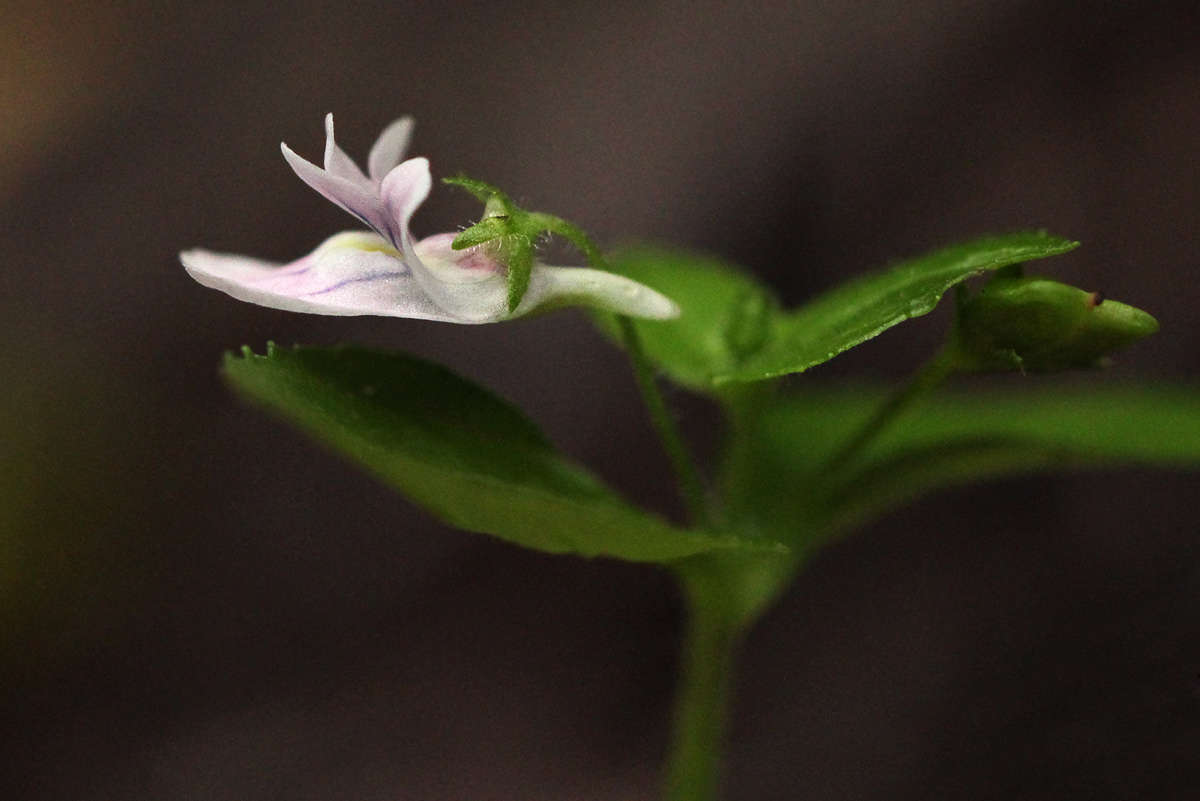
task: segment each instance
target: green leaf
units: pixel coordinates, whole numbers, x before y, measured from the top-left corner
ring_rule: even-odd
[[[882,391],[859,388],[814,390],[788,398],[762,416],[755,441],[754,479],[736,504],[742,513],[763,524],[761,534],[808,548],[836,532],[864,522],[931,491],[1008,474],[1070,469],[1139,465],[1194,469],[1200,466],[1200,391],[1180,387],[1098,388],[1048,389],[1026,394],[971,395],[951,394],[930,398],[913,408],[866,449],[853,467],[838,476],[825,475],[824,466],[838,444],[856,430],[886,396]]]
[[[662,562],[719,548],[772,549],[774,544],[749,544],[734,538],[681,530],[626,503],[591,475],[562,456],[519,410],[441,367],[404,355],[350,347],[281,349],[269,346],[267,355],[227,355],[223,373],[236,390],[282,416],[363,466],[447,523],[541,551],[615,557],[635,561]]]
[[[645,284],[674,300],[682,310],[680,318],[668,321],[633,321],[648,358],[678,383],[699,390],[712,389],[715,376],[733,371],[743,358],[762,346],[771,327],[777,304],[770,292],[750,276],[715,258],[679,250],[643,246],[620,250],[606,259],[612,271]],[[597,314],[597,322],[611,335],[616,336],[617,326],[611,316]]]
[[[1177,467],[1200,465],[1200,392],[1185,387],[1137,386],[1092,387],[1080,385],[1024,393],[936,396],[916,408],[906,420],[884,435],[866,453],[887,453],[918,445],[934,444],[952,438],[1002,435],[1060,448],[1093,462],[1128,462]]]
[[[1018,263],[1064,253],[1077,247],[1079,243],[1037,232],[991,237],[941,250],[858,279],[833,290],[797,310],[779,317],[761,349],[732,368],[716,375],[717,382],[760,380],[803,371],[822,363],[904,321],[930,312],[948,289],[974,275]]]

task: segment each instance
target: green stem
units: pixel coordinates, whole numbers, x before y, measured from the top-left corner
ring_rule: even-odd
[[[724,735],[732,681],[733,664],[742,629],[719,593],[720,586],[699,574],[682,572],[680,576],[687,604],[688,616],[680,667],[681,676],[676,698],[671,747],[666,766],[664,796],[667,801],[714,801],[718,796]]]
[[[656,382],[653,368],[646,356],[634,323],[626,316],[617,316],[623,342],[632,362],[636,379],[653,424],[672,465],[680,492],[693,524],[702,527],[712,527],[705,490],[698,470],[682,439]],[[607,270],[608,266],[601,251],[581,228],[557,216],[539,212],[528,212],[527,218],[531,226],[566,238],[584,254],[590,266],[596,269]]]
[[[710,526],[704,486],[699,473],[677,429],[656,381],[653,368],[646,356],[634,324],[627,316],[617,316],[624,345],[632,363],[636,379],[649,415],[672,465],[681,495],[694,524],[703,527]]]
[[[840,470],[849,464],[904,411],[915,401],[927,394],[939,385],[954,371],[956,362],[954,347],[948,346],[940,350],[878,408],[873,415],[857,432],[828,462],[827,471],[831,473]]]
[[[745,512],[751,483],[754,479],[756,433],[762,413],[770,406],[779,386],[777,380],[729,384],[718,389],[718,397],[725,414],[727,429],[721,455],[717,480],[718,496],[721,502],[719,522],[723,525],[736,520]]]

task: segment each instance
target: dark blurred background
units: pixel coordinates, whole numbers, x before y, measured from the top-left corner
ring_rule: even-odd
[[[521,201],[577,221],[610,244],[621,237],[666,239],[712,251],[751,268],[791,303],[889,260],[983,233],[1042,226],[1085,242],[1045,270],[1153,311],[1163,330],[1087,383],[1196,379],[1198,365],[1196,228],[1200,220],[1200,20],[1195,3],[876,2],[723,4],[714,2],[277,4],[20,2],[1,5],[0,376],[0,797],[16,799],[625,799],[653,797],[665,740],[680,610],[668,578],[651,568],[537,555],[442,527],[349,465],[231,395],[215,369],[222,351],[245,344],[367,342],[436,358],[520,404],[566,449],[636,501],[673,516],[678,510],[624,361],[576,312],[481,329],[402,320],[301,316],[245,305],[192,283],[175,258],[191,245],[290,260],[353,222],[291,175],[277,150],[280,139],[317,161],[323,113],[335,111],[341,143],[361,159],[378,131],[402,112],[418,118],[414,152],[430,156],[436,176],[464,172],[502,185]],[[935,496],[824,552],[749,638],[737,691],[728,776],[730,799],[1189,798],[1200,781],[1200,578],[1195,475],[1134,470],[1001,483]],[[928,353],[946,326],[944,311],[912,323],[794,381],[900,377]],[[419,235],[455,228],[478,214],[473,201],[441,189],[414,220]],[[715,416],[702,402],[675,394],[686,428],[710,444]]]

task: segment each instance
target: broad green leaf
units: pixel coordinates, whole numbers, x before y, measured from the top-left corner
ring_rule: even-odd
[[[633,561],[662,562],[719,548],[772,549],[774,544],[748,544],[730,537],[681,530],[626,503],[584,470],[557,453],[537,428],[514,407],[441,367],[406,355],[348,347],[283,349],[270,346],[267,355],[227,355],[223,373],[236,390],[276,412],[401,490],[407,497],[451,525],[493,535],[512,543],[546,552],[615,557]]]
[[[1038,231],[985,238],[945,249],[897,265],[885,271],[868,275],[832,290],[803,307],[778,317],[762,348],[728,370],[716,373],[716,382],[754,381],[800,372],[820,364],[906,320],[929,313],[948,289],[972,276],[1011,265],[1064,253],[1077,247],[1077,243]]]
[[[861,523],[930,491],[1007,474],[1124,465],[1145,465],[1172,468],[1200,468],[1200,390],[1177,388],[1075,388],[1048,389],[1026,394],[971,395],[949,394],[928,399],[899,419],[844,472],[831,478],[823,468],[838,444],[857,429],[886,394],[872,389],[812,390],[784,400],[762,417],[755,441],[754,482],[740,485],[753,487],[738,502],[739,510],[762,523],[762,534],[807,547],[838,530]]]
[[[771,293],[747,274],[714,258],[684,251],[643,246],[617,251],[606,260],[613,271],[650,286],[674,300],[683,311],[678,319],[666,321],[633,321],[648,357],[676,382],[700,390],[712,389],[715,376],[733,371],[745,356],[762,348],[778,307]],[[604,329],[615,336],[616,326],[610,315],[597,315],[598,321]]]

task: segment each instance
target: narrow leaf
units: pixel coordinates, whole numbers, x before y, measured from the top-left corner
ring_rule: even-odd
[[[510,405],[439,366],[400,354],[346,347],[331,349],[269,347],[267,355],[227,355],[223,373],[236,390],[285,418],[401,490],[410,499],[451,525],[495,536],[515,544],[547,552],[613,557],[636,561],[662,562],[718,548],[771,549],[773,544],[747,544],[734,538],[681,530],[624,502],[587,472],[560,455],[530,421]]]
[[[1050,389],[1026,394],[936,396],[913,409],[866,449],[854,467],[835,477],[824,475],[824,466],[838,443],[855,430],[885,396],[884,392],[862,388],[814,390],[786,399],[763,416],[754,442],[756,479],[737,503],[742,512],[766,523],[762,534],[807,547],[837,531],[860,524],[931,491],[1009,474],[1131,465],[1200,469],[1200,390],[1175,387],[1099,388]]]
[[[957,439],[984,436],[1007,436],[1058,448],[1095,463],[1121,462],[1180,467],[1200,465],[1200,391],[1181,387],[1090,387],[1083,385],[1032,392],[989,395],[950,394],[934,397],[919,407],[867,452],[878,454],[894,453],[900,449]]]
[[[990,270],[1063,253],[1078,247],[1078,243],[1036,231],[986,238],[945,249],[897,265],[886,271],[864,276],[829,292],[797,310],[781,316],[761,350],[715,378],[718,382],[759,380],[803,371],[822,363],[904,321],[930,312],[947,290],[970,277]]]

